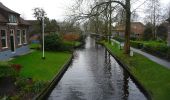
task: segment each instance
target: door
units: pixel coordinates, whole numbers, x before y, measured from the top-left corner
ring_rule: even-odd
[[[15,52],[15,44],[14,31],[12,28],[10,31],[10,39],[11,51],[14,52]]]

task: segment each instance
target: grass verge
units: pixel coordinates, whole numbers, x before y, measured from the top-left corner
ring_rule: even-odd
[[[170,98],[170,77],[169,79],[170,74],[170,70],[150,60],[142,55],[135,53],[133,57],[129,57],[128,55],[123,54],[123,50],[119,50],[118,46],[117,45],[113,46],[111,44],[104,42],[102,43],[118,58],[125,64],[129,67],[127,68],[131,70],[130,71],[138,80],[150,93],[153,100],[166,100]]]
[[[70,53],[58,52],[45,52],[45,55],[46,59],[41,59],[42,55],[42,52],[40,51],[36,51],[32,52],[33,53],[27,55],[21,56],[9,62],[16,64],[19,64],[23,66],[22,70],[21,68],[20,76],[25,77],[29,77],[34,79],[32,80],[49,81],[60,71],[60,70],[63,64],[64,65],[68,59],[71,55]]]

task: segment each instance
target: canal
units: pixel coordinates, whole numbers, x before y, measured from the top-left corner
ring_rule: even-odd
[[[133,81],[128,74],[116,61],[106,50],[105,48],[97,44],[96,44],[94,39],[90,37],[87,37],[86,41],[85,48],[76,50],[74,53],[74,58],[72,63],[68,69],[65,73],[60,81],[56,86],[51,93],[48,98],[48,100],[148,100]]]

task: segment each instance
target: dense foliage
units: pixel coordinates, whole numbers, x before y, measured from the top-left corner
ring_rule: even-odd
[[[81,44],[84,40],[84,36],[79,34],[69,34],[63,35],[63,39],[60,35],[56,34],[52,34],[45,36],[45,50],[50,51],[69,51],[73,49],[73,48],[78,46],[81,45]]]
[[[50,51],[57,51],[61,50],[63,45],[61,37],[57,34],[51,34],[46,36],[45,37],[44,43],[45,47],[45,50]]]
[[[14,69],[10,66],[11,65],[6,62],[0,62],[0,77],[6,77],[15,76],[15,74],[16,74]]]
[[[153,39],[153,33],[152,35],[153,32],[152,27],[153,27],[151,23],[147,23],[144,31],[143,39],[145,40],[149,40]]]

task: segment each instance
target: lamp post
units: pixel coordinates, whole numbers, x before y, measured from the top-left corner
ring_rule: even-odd
[[[168,31],[167,42],[167,46],[170,46],[170,22],[168,26]]]
[[[42,44],[43,49],[42,47],[43,51],[42,59],[45,59],[44,46],[44,14],[42,14],[42,38],[43,46]]]

